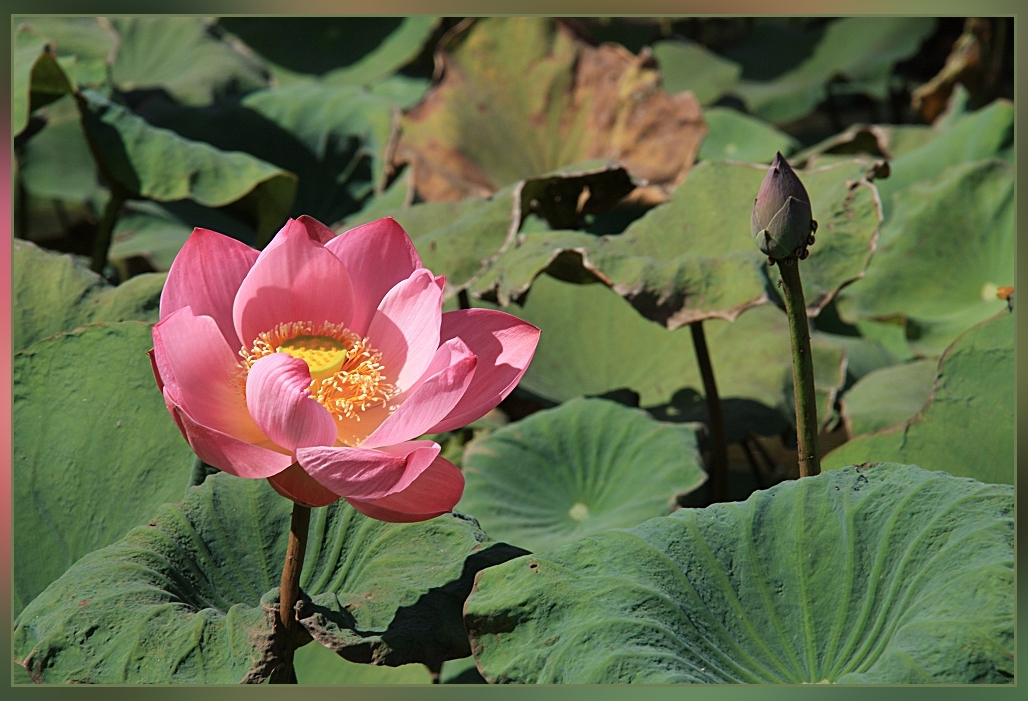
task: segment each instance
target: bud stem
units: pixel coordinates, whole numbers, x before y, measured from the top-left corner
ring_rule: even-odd
[[[779,262],[785,305],[790,327],[790,333],[793,356],[793,370],[797,431],[799,474],[800,478],[821,474],[818,444],[818,425],[813,366],[808,321],[799,270],[799,261],[794,258]]]
[[[286,557],[282,573],[280,588],[280,602],[277,622],[281,628],[277,635],[282,652],[280,661],[269,679],[270,683],[287,684],[296,684],[297,680],[293,663],[295,649],[296,629],[299,624],[296,618],[295,605],[299,595],[299,579],[303,564],[308,534],[311,509],[294,502]]]
[[[690,323],[694,348],[704,387],[709,419],[711,460],[710,471],[710,499],[712,503],[728,501],[728,469],[727,442],[723,411],[705,339],[702,320]]]

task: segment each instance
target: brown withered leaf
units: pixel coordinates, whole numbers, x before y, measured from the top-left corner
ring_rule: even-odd
[[[659,71],[648,49],[636,56],[615,43],[592,47],[561,22],[545,18],[488,18],[459,27],[436,55],[440,80],[422,101],[403,116],[394,162],[412,164],[417,194],[426,201],[454,201],[470,196],[486,196],[511,183],[588,159],[603,159],[621,162],[633,176],[648,186],[649,199],[661,199],[684,179],[694,161],[706,129],[699,104],[691,93],[668,94],[661,88]]]

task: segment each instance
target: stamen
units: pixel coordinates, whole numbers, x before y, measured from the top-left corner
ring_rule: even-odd
[[[397,388],[385,380],[380,351],[371,348],[366,338],[361,338],[344,327],[326,322],[316,327],[312,322],[292,322],[282,324],[258,336],[250,350],[240,349],[241,363],[240,383],[245,397],[246,374],[256,361],[271,354],[280,352],[305,360],[311,373],[310,397],[325,407],[339,421],[349,417],[360,421],[360,412],[379,405],[384,406],[398,393]]]

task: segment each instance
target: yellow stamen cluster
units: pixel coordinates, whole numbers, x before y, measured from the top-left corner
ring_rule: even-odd
[[[380,352],[370,347],[366,338],[361,338],[344,327],[326,322],[317,327],[312,322],[291,322],[281,324],[269,331],[260,334],[251,349],[241,348],[242,365],[241,382],[245,393],[245,375],[257,360],[273,353],[285,353],[306,361],[311,374],[310,397],[329,410],[336,419],[353,418],[360,420],[359,412],[378,405],[384,405],[398,393],[395,386],[385,381]]]

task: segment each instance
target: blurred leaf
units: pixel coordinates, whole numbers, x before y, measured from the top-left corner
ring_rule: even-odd
[[[220,151],[204,143],[188,140],[168,130],[154,127],[137,115],[91,91],[84,91],[77,96],[87,136],[100,158],[101,171],[109,181],[123,189],[133,198],[163,202],[189,199],[208,207],[234,206],[256,230],[259,244],[266,243],[287,218],[296,190],[296,179],[294,175],[244,153]]]
[[[85,556],[23,611],[16,622],[14,654],[41,682],[138,683],[228,683],[265,681],[276,664],[278,651],[270,628],[278,600],[277,584],[285,554],[291,503],[274,492],[265,480],[244,480],[221,472],[190,489],[182,503],[164,505],[149,524],[133,530],[111,546]],[[470,652],[460,613],[477,571],[525,552],[490,540],[472,519],[451,514],[412,524],[391,524],[363,517],[342,500],[314,511],[300,585],[303,593],[297,609],[301,625],[319,642],[348,659],[394,666],[415,662],[435,664],[467,656]]]
[[[644,317],[673,329],[698,320],[716,318],[732,320],[747,309],[772,301],[769,292],[778,278],[777,268],[769,269],[750,232],[752,204],[767,168],[761,166],[710,161],[698,164],[666,204],[651,209],[619,235],[596,237],[576,232],[549,232],[520,234],[515,246],[507,247],[473,290],[481,298],[518,301],[526,292],[536,275],[547,269],[563,279],[573,279],[576,268],[583,279],[594,275],[627,299]],[[817,244],[810,249],[810,258],[801,264],[809,315],[816,315],[841,287],[861,276],[873,253],[881,218],[876,190],[864,177],[867,165],[856,160],[799,174],[812,200],[814,218],[818,221]]]
[[[705,110],[704,115],[709,131],[702,144],[699,153],[699,160],[727,160],[770,164],[778,151],[786,157],[799,147],[799,142],[765,122],[751,117],[729,108],[714,107]]]
[[[848,435],[852,437],[875,432],[898,424],[918,413],[930,396],[938,367],[938,361],[934,359],[924,359],[908,363],[881,368],[866,375],[844,394],[841,400],[841,413]]]
[[[214,35],[209,27],[211,21],[204,18],[175,16],[152,17],[120,17],[110,20],[120,36],[119,48],[111,69],[113,83],[122,91],[158,88],[164,89],[177,100],[188,105],[210,104],[216,97],[230,93],[244,93],[266,87],[267,80],[263,66],[255,58],[245,55]]]
[[[355,663],[342,658],[327,647],[315,643],[304,646],[295,651],[294,665],[299,684],[326,686],[351,685],[431,684],[431,676],[427,668],[422,664],[411,664],[394,667]]]
[[[50,103],[73,90],[73,86],[59,65],[51,42],[22,24],[15,30],[13,40],[12,69],[12,134],[18,134],[25,129],[31,112]]]
[[[724,49],[723,55],[742,67],[742,78],[746,80],[767,81],[783,75],[809,59],[824,35],[826,23],[823,18],[777,17],[756,17],[743,20],[748,26],[748,31],[741,41],[737,39]]]
[[[794,155],[793,162],[808,167],[812,165],[823,165],[834,160],[825,156],[842,158],[856,156],[861,156],[891,160],[927,144],[939,136],[942,132],[923,125],[879,125],[855,124],[838,134],[832,136]]]
[[[26,142],[18,157],[20,168],[21,181],[27,191],[36,196],[76,202],[85,202],[101,197],[101,189],[97,179],[97,166],[82,129],[78,111],[73,97],[68,95],[46,107],[47,125]]]
[[[126,210],[119,218],[114,230],[109,255],[109,260],[124,260],[134,257],[142,257],[157,271],[168,271],[175,257],[194,229],[155,203],[147,202],[134,202],[127,205]]]
[[[572,285],[544,276],[537,279],[523,307],[513,306],[505,309],[543,330],[537,351],[519,387],[556,403],[580,396],[599,395],[624,387],[639,393],[641,407],[667,404],[684,386],[703,390],[690,332],[683,328],[672,332],[639,316],[623,299],[602,285]],[[791,393],[792,361],[787,318],[778,309],[766,304],[741,316],[733,323],[713,319],[703,324],[722,401],[739,400],[769,408],[791,421],[795,403]],[[845,381],[843,349],[816,339],[812,341],[819,414],[824,424],[829,418],[835,395]],[[729,425],[729,434],[745,435],[746,427]],[[679,417],[675,420],[699,420],[695,417]]]
[[[122,537],[131,528],[143,524],[161,504],[180,498],[188,480],[192,452],[167,412],[146,353],[153,345],[149,322],[129,321],[94,325],[43,340],[15,355],[13,370],[13,449],[14,601],[16,614],[79,558]]]
[[[1014,496],[1012,487],[983,484],[909,466],[888,463],[830,472],[781,484],[741,502],[680,511],[629,530],[609,531],[542,554],[522,557],[482,573],[465,608],[465,621],[478,664],[490,682],[603,684],[616,683],[893,683],[1010,683],[1014,674]]]
[[[907,341],[914,350],[927,355],[939,355],[960,332],[998,312],[1007,304],[996,297],[996,288],[1014,283],[1015,224],[1013,171],[1001,161],[981,161],[952,167],[934,179],[912,185],[894,196],[894,213],[882,229],[878,251],[864,278],[845,290],[838,309],[846,319],[899,317],[906,320]]]
[[[341,184],[353,170],[359,160],[366,158],[371,161],[372,185],[377,188],[384,186],[386,171],[385,153],[394,130],[392,105],[389,101],[352,86],[333,87],[317,84],[298,84],[291,87],[266,90],[249,95],[241,102],[244,106],[257,112],[295,136],[322,162],[329,160],[333,151],[353,153],[349,167],[337,176],[336,182]],[[335,222],[340,216],[328,219]]]
[[[786,123],[808,114],[828,96],[828,83],[839,78],[844,80],[839,89],[849,92],[862,92],[883,100],[888,94],[887,79],[895,64],[915,54],[923,41],[935,31],[936,20],[928,17],[850,17],[837,20],[829,24],[813,53],[806,61],[791,70],[768,81],[742,80],[733,90],[744,100],[749,111],[760,118],[777,123]]]
[[[844,349],[846,354],[846,371],[848,382],[856,381],[876,370],[897,364],[900,360],[882,344],[872,339],[858,336],[847,336],[821,332],[812,330],[812,336],[826,343],[838,346]]]
[[[13,243],[12,274],[13,311],[12,342],[14,352],[22,350],[39,340],[61,332],[70,331],[87,323],[135,320],[157,322],[160,296],[166,276],[157,274],[138,275],[120,286],[112,287],[100,276],[89,270],[88,265],[70,256],[44,250],[29,242],[15,239]]]
[[[910,151],[891,162],[891,175],[879,183],[884,213],[887,220],[891,217],[894,204],[894,195],[918,181],[933,180],[951,166],[985,159],[998,158],[1013,162],[1014,109],[1011,102],[1004,100],[998,100],[987,107],[962,117],[937,137],[922,147]]]
[[[507,185],[584,160],[597,158],[622,162],[633,176],[666,188],[679,184],[692,164],[705,130],[698,102],[687,94],[671,96],[659,88],[660,73],[648,65],[648,53],[637,57],[618,45],[607,44],[594,48],[577,39],[564,24],[545,18],[490,18],[478,20],[455,37],[437,56],[444,75],[422,102],[404,116],[395,161],[411,163],[418,194],[427,201],[453,201],[472,195],[486,196]]]
[[[303,77],[318,76],[335,78],[341,84],[370,85],[397,71],[417,56],[439,22],[436,17],[252,17],[230,16],[218,19],[219,25],[236,36],[272,64],[272,71],[278,77],[280,68]]]
[[[825,470],[866,461],[902,459],[930,470],[944,470],[955,475],[993,483],[1014,484],[1016,466],[1014,316],[1007,311],[966,331],[947,349],[941,360],[930,399],[916,416],[897,426],[857,438],[830,452],[821,462]]]
[[[742,70],[739,65],[708,50],[701,44],[689,41],[676,41],[667,40],[655,42],[651,47],[661,72],[663,89],[669,93],[679,93],[687,90],[692,91],[701,105],[708,105],[714,102],[738,82]]]
[[[550,549],[608,529],[635,526],[648,519],[670,513],[677,495],[691,492],[707,480],[696,441],[696,424],[659,423],[643,412],[604,399],[573,399],[553,409],[537,412],[468,445],[464,456],[465,492],[458,508],[473,514],[492,536],[534,552]]]
[[[51,15],[15,16],[14,21],[15,26],[22,23],[28,24],[33,31],[54,41],[58,56],[75,55],[80,60],[107,60],[118,46],[119,38],[117,33],[105,18],[93,17],[74,17]]]

